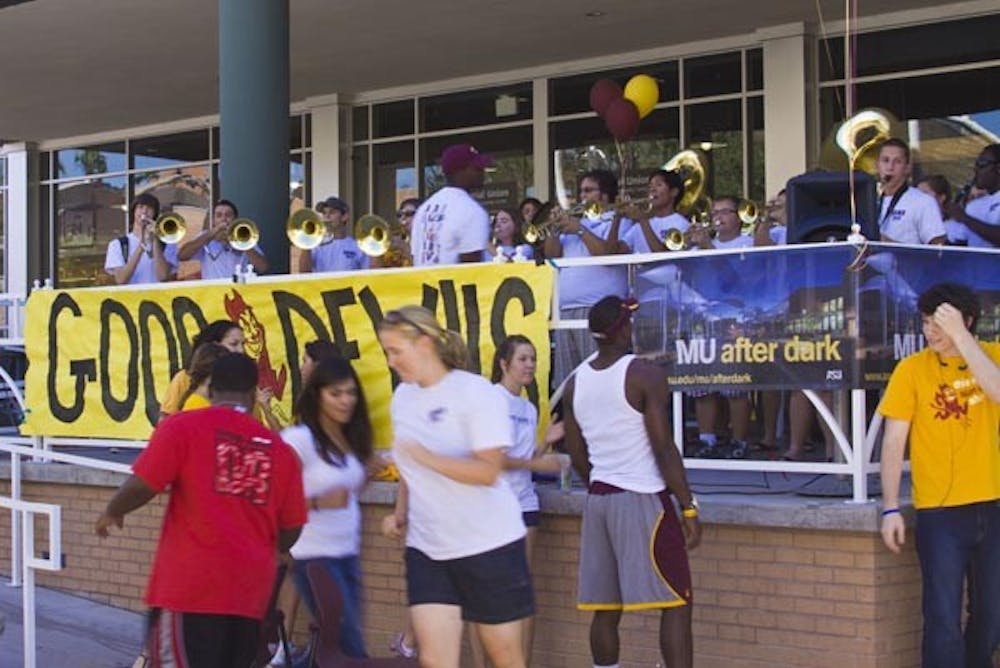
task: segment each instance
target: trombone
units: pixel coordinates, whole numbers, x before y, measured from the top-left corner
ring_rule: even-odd
[[[176,244],[186,235],[187,227],[186,221],[181,215],[172,212],[162,214],[153,221],[147,218],[146,220],[153,225],[153,234],[164,244]]]
[[[259,229],[256,223],[252,220],[248,218],[238,218],[229,223],[227,234],[227,242],[232,249],[238,252],[245,252],[251,250],[258,244],[260,237]]]
[[[327,225],[321,216],[316,211],[306,208],[302,208],[290,215],[286,223],[286,233],[292,245],[302,250],[311,250],[326,242],[328,237]]]

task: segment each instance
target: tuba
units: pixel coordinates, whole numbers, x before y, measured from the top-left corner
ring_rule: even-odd
[[[877,160],[879,148],[883,142],[893,136],[898,136],[898,127],[899,123],[891,113],[882,109],[870,108],[859,111],[839,124],[824,143],[821,152],[820,163],[824,168],[836,171],[846,170],[850,171],[859,170],[874,176],[877,172]]]
[[[320,214],[311,209],[303,208],[290,215],[286,223],[286,233],[292,245],[302,250],[310,250],[319,246],[326,240],[327,232],[326,225]]]
[[[187,224],[185,219],[180,215],[176,213],[163,213],[153,223],[153,228],[154,234],[159,240],[165,244],[173,244],[177,243],[185,236],[187,229]]]
[[[230,223],[227,234],[227,242],[232,249],[239,252],[245,252],[252,249],[258,244],[260,237],[259,229],[256,223],[252,220],[248,218],[237,218]]]
[[[707,197],[706,189],[707,185],[707,161],[704,154],[700,150],[688,149],[677,153],[662,166],[662,170],[678,172],[683,181],[683,193],[675,209],[689,216],[694,211],[702,200]]]

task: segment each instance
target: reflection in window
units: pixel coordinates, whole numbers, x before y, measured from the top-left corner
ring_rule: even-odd
[[[576,201],[576,183],[579,175],[591,169],[609,169],[620,181],[619,186],[623,193],[634,199],[646,198],[649,172],[659,168],[680,150],[678,108],[672,107],[653,111],[640,125],[640,133],[632,140],[622,143],[622,157],[625,161],[624,180],[622,184],[622,168],[617,148],[602,120],[595,117],[551,123],[550,145],[553,150],[554,195],[563,207]]]
[[[412,99],[405,100],[373,105],[372,112],[373,138],[389,137],[414,134],[414,103]]]
[[[685,108],[686,129],[688,135],[686,145],[701,149],[707,157],[707,192],[713,196],[733,195],[738,196],[743,192],[743,141],[741,103],[739,99],[693,105]]]
[[[161,213],[171,212],[181,215],[187,224],[186,238],[190,238],[201,233],[207,223],[211,208],[210,168],[206,165],[140,173],[133,176],[133,191],[135,195],[147,193],[154,196],[160,201]],[[185,280],[200,277],[200,266],[196,260],[180,262],[177,275],[178,280]]]
[[[423,193],[425,198],[445,185],[444,177],[437,165],[438,158],[445,147],[458,143],[470,143],[483,153],[491,154],[495,161],[494,167],[487,171],[484,189],[470,193],[491,213],[502,207],[516,207],[534,182],[532,142],[532,130],[530,125],[512,128],[422,139],[420,149],[423,163]]]
[[[136,139],[129,143],[133,169],[157,169],[190,162],[204,161],[209,159],[209,131],[205,129],[160,136]]]
[[[702,97],[732,93],[738,93],[742,90],[741,61],[741,52],[731,52],[721,54],[685,59],[684,64],[685,94],[686,98]]]
[[[521,84],[422,98],[419,103],[420,109],[420,125],[422,131],[435,131],[498,123],[526,120],[531,119],[533,94],[531,82],[526,82]]]
[[[759,203],[764,202],[767,197],[765,191],[765,173],[764,116],[763,97],[752,97],[747,99],[747,116],[749,132],[747,146],[747,167],[749,176],[746,197]]]
[[[122,172],[126,170],[126,155],[124,142],[61,150],[56,153],[56,172],[52,177],[58,179],[105,173]]]
[[[414,160],[414,143],[409,141],[373,145],[374,195],[374,203],[373,212],[391,221],[398,204],[405,199],[420,196]]]
[[[55,186],[55,212],[56,282],[60,288],[81,287],[112,283],[103,268],[108,244],[118,237],[126,233],[126,176],[99,179],[88,179],[61,183]]]

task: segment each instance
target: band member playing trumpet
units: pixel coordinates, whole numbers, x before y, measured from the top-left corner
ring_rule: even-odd
[[[327,229],[327,237],[322,244],[300,255],[299,272],[357,271],[370,268],[369,258],[362,252],[350,231],[351,222],[348,204],[340,197],[332,196],[316,206],[316,210],[322,215]]]
[[[786,245],[787,235],[786,190],[782,189],[776,196],[767,202],[765,214],[754,227],[753,234],[754,246]]]
[[[179,260],[199,260],[201,269],[201,278],[206,279],[231,279],[237,267],[245,267],[249,264],[258,273],[266,272],[269,264],[258,246],[244,252],[233,249],[228,242],[232,222],[238,217],[238,209],[234,203],[222,198],[214,204],[211,225],[199,234],[180,243],[177,253]]]
[[[628,253],[667,252],[666,238],[671,234],[683,234],[689,227],[688,219],[674,210],[684,193],[683,179],[676,171],[656,170],[650,174],[648,181],[648,201],[627,205],[621,213],[636,222],[619,240],[619,229],[622,218],[618,216],[609,233],[608,240],[609,244],[617,244],[617,252]]]
[[[386,253],[380,256],[370,257],[370,268],[391,268],[413,266],[413,261],[410,246],[410,240],[412,236],[412,226],[415,214],[422,201],[418,198],[407,198],[400,203],[396,215],[397,225],[390,227],[391,241],[389,249]]]
[[[711,210],[711,222],[716,233],[713,239],[710,234],[709,229],[701,226],[694,226],[690,233],[691,246],[703,249],[723,249],[747,247],[755,245],[752,237],[741,234],[741,221],[738,215],[738,210],[740,199],[734,196],[727,195],[714,199]]]
[[[938,205],[934,198],[908,185],[911,168],[909,146],[903,141],[892,137],[881,144],[878,155],[877,172],[881,190],[878,218],[882,241],[909,244],[929,244],[940,245],[946,243],[947,235]]]
[[[160,206],[159,200],[152,195],[144,193],[136,196],[130,206],[131,230],[127,235],[109,241],[106,254],[105,271],[113,277],[116,284],[121,285],[128,284],[132,285],[167,281],[175,277],[178,263],[176,245],[166,245],[155,237],[155,220],[159,216]]]
[[[581,205],[597,204],[602,213],[596,216],[576,217],[563,213],[556,223],[560,233],[548,236],[543,244],[546,258],[567,258],[606,255],[616,252],[617,244],[609,244],[608,237],[615,215],[611,208],[618,195],[618,181],[609,170],[596,169],[583,173],[578,180],[578,200]],[[627,290],[627,274],[624,266],[565,267],[559,271],[560,318],[572,320],[585,319],[591,307],[608,294],[625,297]],[[553,386],[557,385],[597,347],[593,339],[586,330],[556,329],[555,334],[555,346],[553,364]],[[536,225],[546,221],[534,220]]]

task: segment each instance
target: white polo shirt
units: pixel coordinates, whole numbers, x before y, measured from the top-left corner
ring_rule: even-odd
[[[674,213],[667,216],[649,218],[649,224],[656,237],[663,240],[667,230],[676,229],[682,233],[686,231],[691,223],[682,214]],[[650,249],[640,223],[631,226],[626,233],[620,237],[627,244],[633,253],[650,253]]]
[[[926,244],[935,238],[948,236],[942,220],[938,203],[933,197],[912,186],[906,189],[892,207],[892,196],[882,196],[879,217],[881,233],[896,243],[913,244]]]
[[[123,267],[127,264],[128,259],[140,244],[140,240],[130,231],[127,236],[128,246],[127,254],[123,257],[120,238],[116,237],[109,242],[106,254],[105,269],[107,273],[113,275],[115,269]],[[160,282],[156,275],[155,263],[150,254],[143,252],[132,275],[127,284],[134,285]],[[171,269],[171,273],[175,273],[178,265],[177,244],[167,244],[163,250],[164,257]]]
[[[310,250],[312,261],[313,272],[355,271],[369,268],[370,258],[363,253],[355,240],[351,236],[339,239],[335,239]]]

